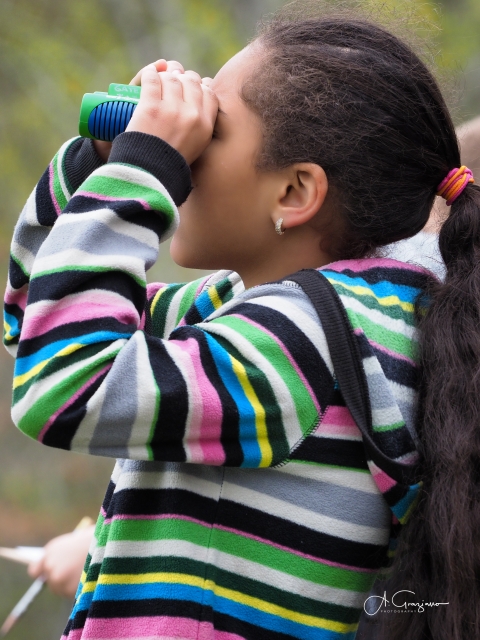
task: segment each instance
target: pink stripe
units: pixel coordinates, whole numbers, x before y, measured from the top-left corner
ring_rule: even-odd
[[[246,640],[239,635],[214,630],[212,623],[208,622],[202,622],[192,619],[180,617],[158,616],[146,616],[144,617],[112,618],[88,618],[84,629],[81,638],[91,640],[114,639],[130,639],[153,638],[159,640]],[[75,635],[69,634],[69,640],[81,637]]]
[[[328,408],[322,421],[322,427],[324,422],[330,425],[335,425],[341,428],[350,429],[357,429],[356,424],[352,417],[350,412],[347,407],[345,407],[334,405],[328,406]]]
[[[254,326],[274,340],[287,358],[306,388],[316,409],[319,414],[321,413],[321,409],[317,399],[308,381],[285,345],[276,335],[263,326],[247,317],[240,314],[230,314],[234,317],[237,317],[251,325]]]
[[[215,524],[213,526],[209,523],[191,517],[174,514],[137,515],[118,514],[107,520],[103,524],[111,524],[115,521],[120,520],[145,520],[158,521],[167,519],[184,521],[219,530],[234,534],[266,545],[270,548],[275,548],[293,555],[316,563],[351,571],[367,573],[373,573],[377,570],[352,566],[338,563],[314,556],[300,552],[294,549],[278,544],[266,539],[236,529]]]
[[[138,326],[140,319],[136,310],[133,305],[129,308],[119,302],[116,306],[110,302],[104,303],[96,302],[92,303],[90,297],[85,296],[83,301],[77,297],[72,305],[72,300],[64,299],[44,314],[39,308],[39,315],[33,315],[28,312],[32,307],[27,307],[22,333],[23,340],[40,336],[57,327],[72,323],[104,318],[113,318],[125,325],[134,324]],[[81,336],[78,341],[81,342]]]
[[[357,440],[361,439],[361,433],[353,419],[349,410],[345,407],[332,405],[327,410],[318,428],[314,431],[312,435],[317,436],[323,436],[321,435],[352,438]]]
[[[60,414],[63,412],[76,401],[76,399],[102,375],[109,369],[113,366],[110,363],[102,369],[85,383],[71,398],[55,412],[47,422],[41,431],[38,437],[38,441],[42,442],[45,435],[49,428]]]
[[[147,293],[147,299],[150,300],[157,294],[159,290],[164,288],[169,285],[164,283],[160,283],[156,282],[157,283],[147,283],[146,291]]]
[[[20,309],[25,310],[27,300],[28,290],[28,284],[25,284],[24,286],[17,290],[8,285],[7,286],[4,299],[5,303],[8,304],[17,305]]]
[[[92,192],[80,190],[75,192],[75,196],[80,196],[92,198],[96,200],[114,202],[119,202],[131,201],[133,200],[141,204],[143,208],[147,210],[151,210],[151,206],[146,200],[139,198],[128,198],[117,196],[118,197],[112,196],[102,195]]]
[[[388,258],[365,258],[367,259],[353,260],[346,260],[334,262],[326,265],[321,268],[321,270],[330,270],[338,272],[345,270],[349,270],[355,272],[361,272],[375,267],[394,268],[400,268],[404,270],[408,270],[423,273],[430,273],[426,269],[415,265]]]
[[[56,199],[54,192],[54,174],[53,161],[49,166],[49,188],[52,201],[52,202],[57,214],[57,216],[61,214],[61,209]]]
[[[174,359],[183,365],[180,370],[184,369],[187,381],[189,396],[189,424],[185,438],[187,449],[187,462],[220,465],[224,463],[226,456],[220,440],[223,414],[222,405],[218,393],[210,381],[205,372],[201,361],[199,344],[194,338],[190,338],[185,341],[170,340],[168,344],[168,351],[173,347],[176,351]]]
[[[394,486],[396,485],[396,481],[389,476],[382,470],[372,461],[369,461],[368,464],[373,477],[378,487],[382,493],[385,493]]]

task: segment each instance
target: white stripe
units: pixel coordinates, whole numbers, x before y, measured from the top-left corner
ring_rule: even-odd
[[[142,542],[130,541],[113,541],[108,543],[105,557],[112,558],[119,558],[138,557],[142,558],[159,557],[194,558],[201,562],[206,562],[225,571],[295,594],[320,602],[328,602],[353,607],[361,606],[365,597],[363,593],[326,586],[312,581],[300,578],[290,574],[247,559],[220,551],[211,546],[210,549],[194,543],[178,539]],[[318,563],[320,574],[322,570],[322,564]],[[312,573],[314,573],[314,565],[312,561]]]
[[[358,299],[341,293],[340,297],[345,307],[368,318],[373,323],[378,325],[382,329],[387,328],[390,332],[398,333],[410,340],[418,340],[418,332],[415,326],[411,326],[401,319],[396,319],[375,309],[372,309],[366,306]],[[393,305],[394,307],[399,305]]]
[[[203,406],[202,391],[198,384],[195,368],[186,341],[181,341],[181,345],[164,341],[164,347],[182,376],[186,386],[187,395],[185,400],[187,404],[187,412],[183,442],[187,462],[202,462],[204,457],[200,443],[200,427],[203,415]],[[199,351],[198,342],[194,342]]]
[[[156,473],[136,471],[123,471],[117,482],[115,491],[116,493],[127,489],[144,490],[155,490],[176,489],[188,491],[201,496],[218,501],[221,489],[221,481],[217,482],[195,475],[188,475],[176,469],[171,469],[163,467],[161,471]]]
[[[35,255],[31,251],[19,244],[13,239],[11,246],[11,255],[21,263],[25,267],[27,274],[31,273],[32,269],[35,259]]]
[[[20,226],[24,221],[30,226],[37,227],[41,226],[38,220],[36,206],[36,194],[37,186],[29,196],[29,197],[22,212],[19,222]]]
[[[93,396],[89,400],[86,405],[86,413],[79,426],[71,442],[71,450],[87,454],[91,453],[89,445],[93,437],[95,431],[98,425],[103,405],[105,400],[106,390],[106,385],[102,383]]]
[[[184,296],[188,287],[188,283],[177,291],[171,299],[165,319],[165,323],[164,336],[168,337],[173,330],[177,327],[177,318],[180,306]]]
[[[145,445],[150,442],[152,426],[155,416],[155,399],[158,392],[154,376],[149,360],[149,355],[145,335],[142,331],[137,331],[130,340],[128,347],[131,355],[131,349],[135,349],[134,353],[136,369],[137,388],[130,391],[136,394],[136,403],[137,413],[131,429],[131,436],[128,444],[129,458],[139,460],[148,460],[151,456],[150,449]]]
[[[278,469],[271,469],[271,473],[284,473],[303,478],[340,486],[371,494],[379,494],[379,490],[371,474],[344,468],[336,468],[319,465],[300,463],[291,460],[289,463]]]
[[[71,194],[66,184],[65,177],[63,173],[63,161],[65,154],[67,150],[74,141],[78,139],[78,135],[77,137],[71,139],[62,145],[57,155],[57,173],[62,190],[65,198],[68,202],[71,196]]]
[[[117,270],[128,273],[141,281],[145,281],[146,277],[145,272],[145,262],[143,258],[138,258],[132,255],[128,256],[124,254],[112,255],[93,255],[81,250],[73,248],[46,256],[41,258],[37,257],[32,270],[32,278],[44,272],[49,272],[52,270],[61,270],[63,271],[74,270],[79,267],[85,267],[98,268],[105,267],[112,271]],[[85,294],[87,301],[89,292],[87,290]]]

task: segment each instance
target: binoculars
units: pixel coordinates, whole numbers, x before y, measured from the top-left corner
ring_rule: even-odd
[[[108,92],[98,92],[85,94],[82,99],[79,122],[79,132],[81,136],[106,141],[111,141],[126,129],[140,98],[141,87],[137,86],[111,83]]]

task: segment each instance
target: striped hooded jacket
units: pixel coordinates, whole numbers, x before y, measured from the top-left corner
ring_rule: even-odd
[[[118,459],[102,507],[70,620],[63,637],[71,640],[133,638],[224,640],[338,640],[354,637],[363,603],[378,571],[388,563],[396,535],[412,508],[418,487],[401,484],[376,462],[376,452],[407,467],[416,461],[413,426],[416,391],[416,332],[413,313],[415,300],[429,272],[387,258],[337,262],[321,268],[343,301],[361,350],[373,414],[372,443],[367,449],[336,385],[330,354],[316,313],[303,291],[289,279],[245,290],[238,274],[223,271],[188,284],[146,284],[146,270],[156,261],[159,242],[175,231],[178,207],[189,193],[189,171],[182,157],[162,140],[136,132],[118,136],[107,164],[102,165],[89,141],[74,138],[60,149],[27,202],[15,230],[5,302],[5,345],[16,357],[12,415],[20,430],[46,445]]]

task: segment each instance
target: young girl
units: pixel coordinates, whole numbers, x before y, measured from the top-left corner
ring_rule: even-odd
[[[162,62],[141,72],[142,98],[125,134],[118,136],[104,165],[90,142],[76,139],[63,145],[29,199],[15,231],[6,306],[6,345],[17,354],[12,415],[21,430],[47,445],[118,458],[64,638],[169,638],[233,640],[353,639],[365,600],[378,571],[387,564],[401,526],[415,512],[406,531],[401,588],[415,593],[414,601],[448,603],[398,617],[404,628],[387,637],[457,639],[480,634],[478,586],[479,475],[478,279],[475,260],[480,242],[480,192],[461,163],[453,125],[435,81],[417,56],[395,37],[373,24],[343,16],[291,20],[281,15],[266,26],[255,41],[229,61],[210,83],[193,72],[167,73]],[[374,428],[365,445],[339,390],[322,327],[307,295],[287,276],[302,268],[320,268],[339,294],[355,333],[366,374]],[[443,286],[422,268],[374,256],[379,247],[417,233],[425,224],[438,189],[454,204],[439,240],[448,275]],[[174,233],[171,256],[183,266],[225,270],[187,285],[146,285],[145,271],[156,261],[159,242]],[[401,481],[420,460],[423,485]]]

